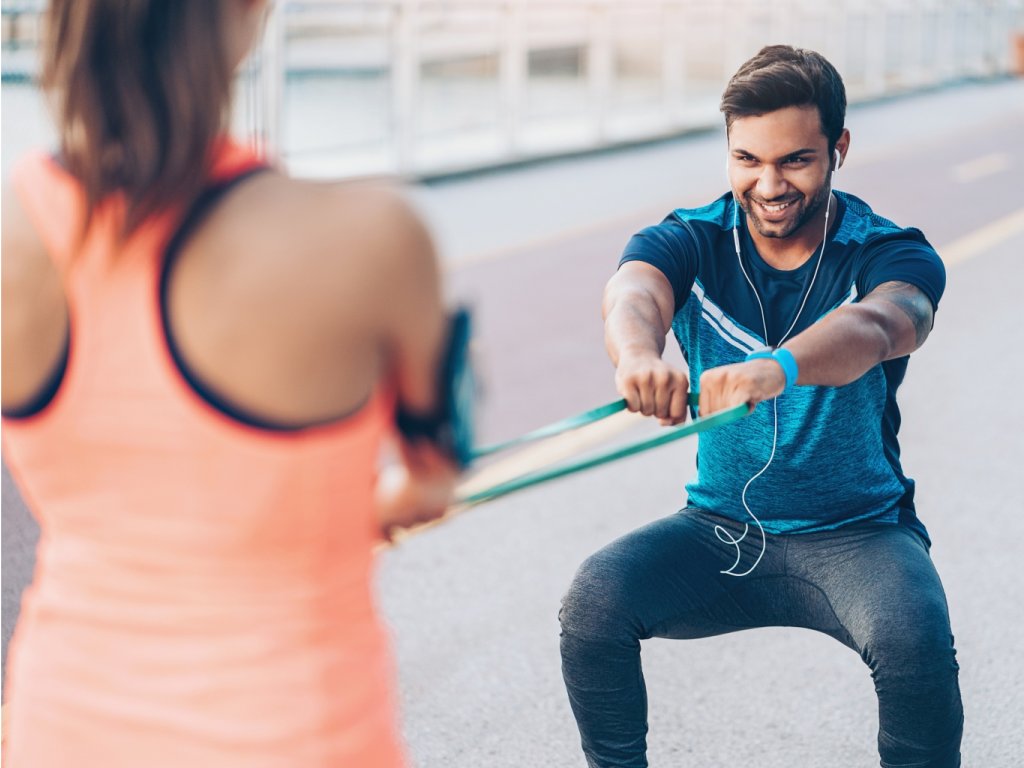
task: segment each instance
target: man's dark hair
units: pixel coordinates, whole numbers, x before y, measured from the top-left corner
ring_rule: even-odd
[[[846,104],[845,88],[841,77],[835,68],[819,53],[786,45],[774,45],[765,47],[740,67],[730,80],[722,96],[720,111],[724,113],[727,130],[737,118],[757,116],[788,107],[816,106],[818,110],[822,132],[827,138],[831,154],[844,128]]]

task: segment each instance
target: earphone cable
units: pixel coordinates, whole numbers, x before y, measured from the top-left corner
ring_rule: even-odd
[[[722,542],[736,546],[736,560],[731,566],[719,573],[732,576],[745,576],[752,572],[760,562],[766,552],[766,533],[762,523],[750,508],[746,498],[748,490],[752,483],[766,472],[773,462],[776,452],[778,437],[778,407],[777,397],[772,399],[773,415],[773,434],[771,452],[765,465],[746,482],[741,493],[741,502],[748,515],[753,519],[761,534],[761,546],[760,551],[754,562],[747,570],[740,572],[735,571],[742,558],[740,544],[748,534],[751,527],[745,522],[743,532],[737,537],[720,525],[715,526],[716,537]],[[780,347],[794,330],[808,300],[819,272],[827,242],[829,217],[832,193],[832,176],[833,170],[829,177],[828,196],[826,204],[824,230],[818,258],[810,281],[799,308],[791,324],[775,346]],[[739,233],[738,202],[734,199],[734,215],[733,236],[736,255],[741,271],[757,302],[762,322],[765,344],[768,345],[768,332],[764,308],[758,292],[744,266],[742,259]]]

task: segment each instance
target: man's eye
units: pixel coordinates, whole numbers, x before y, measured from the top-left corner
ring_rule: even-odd
[[[802,167],[808,164],[808,160],[805,158],[794,158],[787,160],[784,164],[790,167]]]

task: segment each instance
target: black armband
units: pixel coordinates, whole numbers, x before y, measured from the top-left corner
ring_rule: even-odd
[[[472,328],[470,312],[464,308],[458,308],[450,319],[445,349],[438,381],[438,406],[432,414],[413,414],[399,404],[396,416],[396,424],[400,432],[408,438],[429,440],[439,447],[461,467],[467,466],[474,457],[474,437],[473,420],[476,397],[476,385],[469,352]]]

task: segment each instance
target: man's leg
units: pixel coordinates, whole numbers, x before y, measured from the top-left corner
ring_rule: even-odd
[[[944,591],[922,538],[905,526],[872,524],[824,534],[794,535],[787,547],[787,572],[816,586],[830,605],[839,626],[830,628],[823,613],[816,628],[829,632],[858,652],[870,668],[879,702],[879,727],[878,744],[883,768],[954,768],[959,767],[963,714],[958,683],[958,670]]]
[[[764,599],[778,581],[783,562],[784,538],[768,536],[767,552],[751,575],[739,578],[720,573],[734,564],[737,550],[715,537],[715,524],[721,523],[737,534],[737,524],[696,510],[685,510],[626,535],[594,554],[580,567],[560,610],[563,675],[588,763],[593,768],[642,768],[646,766],[647,700],[640,660],[640,640],[652,637],[698,638],[776,622],[771,612],[780,602]],[[753,564],[761,548],[761,533],[753,527],[744,541],[740,571]]]

